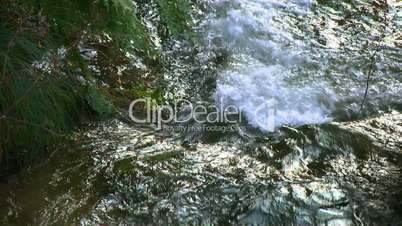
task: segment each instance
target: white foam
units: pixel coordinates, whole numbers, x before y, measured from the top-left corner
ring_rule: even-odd
[[[240,108],[251,125],[260,129],[265,132],[272,130],[271,125],[272,116],[269,112],[275,107],[274,129],[286,124],[297,126],[301,125],[323,123],[330,121],[331,119],[328,115],[331,111],[326,102],[329,98],[333,98],[334,94],[331,91],[324,88],[326,86],[314,86],[292,87],[287,84],[286,79],[289,75],[285,68],[281,66],[276,65],[267,67],[251,68],[244,68],[239,71],[227,71],[223,73],[218,83],[215,99],[224,106],[235,105]],[[272,107],[272,100],[276,101]]]
[[[219,75],[215,97],[217,101],[224,105],[234,104],[242,110],[248,121],[253,126],[259,128],[263,131],[271,131],[270,125],[271,115],[267,114],[272,106],[268,103],[274,98],[276,111],[274,123],[275,129],[286,124],[296,126],[310,124],[324,123],[330,121],[331,105],[336,96],[325,83],[311,83],[307,85],[301,85],[291,81],[297,78],[298,74],[294,72],[293,68],[306,59],[303,53],[306,49],[302,41],[294,39],[292,33],[286,30],[286,25],[279,23],[284,9],[298,14],[307,13],[312,2],[308,0],[294,0],[283,2],[264,0],[238,0],[239,7],[227,11],[226,16],[219,18],[210,21],[211,33],[207,36],[221,39],[221,47],[227,50],[232,58],[232,63]]]

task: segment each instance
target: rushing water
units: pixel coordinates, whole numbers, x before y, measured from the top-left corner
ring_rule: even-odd
[[[231,59],[229,64],[222,72],[218,79],[216,94],[217,101],[237,105],[244,111],[249,122],[254,126],[266,131],[268,109],[267,100],[275,100],[276,117],[275,126],[279,127],[285,124],[296,126],[311,124],[324,123],[340,117],[337,110],[344,109],[357,110],[355,105],[362,101],[365,89],[363,81],[369,72],[367,65],[371,65],[370,58],[365,51],[372,55],[376,48],[382,48],[389,54],[400,51],[393,42],[380,41],[397,30],[385,20],[381,26],[373,26],[371,22],[361,21],[359,17],[368,17],[354,12],[357,19],[348,21],[342,17],[348,10],[342,10],[341,6],[347,3],[338,3],[336,8],[312,6],[312,1],[266,1],[240,0],[238,1],[218,1],[218,7],[223,15],[209,21],[212,31],[209,36],[210,42],[219,41],[224,49],[228,50]],[[375,57],[375,64],[378,69],[375,73],[375,81],[370,88],[370,96],[375,96],[380,102],[391,101],[396,95],[400,102],[401,90],[400,69],[392,74],[390,68],[400,67],[400,62],[390,61],[382,53]],[[364,41],[358,38],[350,40],[349,35],[342,29],[350,29],[350,23],[357,22],[370,27],[362,29],[354,28],[355,36],[366,37]],[[367,43],[374,39],[378,39],[380,43]]]
[[[307,124],[322,123],[330,121],[330,106],[336,100],[336,96],[325,80],[321,79],[305,84],[290,84],[290,80],[296,80],[302,76],[316,76],[318,70],[310,70],[308,75],[304,75],[297,71],[298,67],[306,67],[313,63],[309,53],[308,45],[294,35],[303,32],[291,23],[287,24],[278,19],[290,20],[294,17],[301,17],[307,14],[311,5],[311,1],[292,1],[284,3],[276,1],[236,1],[231,3],[237,5],[224,10],[225,16],[216,18],[210,22],[214,30],[211,35],[214,39],[218,37],[233,59],[230,64],[222,73],[219,78],[216,94],[217,101],[221,101],[225,104],[234,104],[240,107],[252,125],[267,132],[269,116],[265,113],[269,112],[267,101],[271,99],[276,101],[275,106],[276,110],[275,127],[279,127],[285,124],[295,125],[295,126]]]
[[[236,131],[223,133],[203,131],[180,134],[167,134],[118,119],[94,124],[76,134],[75,143],[63,145],[46,161],[0,185],[0,224],[9,225],[267,225],[402,225],[402,151],[402,93],[401,10],[395,5],[385,5],[378,1],[328,1],[290,0],[286,1],[256,0],[218,1],[208,2],[209,12],[197,29],[201,42],[196,46],[175,42],[166,51],[166,59],[171,60],[171,66],[165,74],[167,86],[171,91],[167,96],[184,96],[225,105],[234,104],[243,110],[249,126],[236,125]],[[274,99],[276,110],[275,133],[268,133],[267,101]],[[360,110],[370,72],[369,88],[364,108]]]

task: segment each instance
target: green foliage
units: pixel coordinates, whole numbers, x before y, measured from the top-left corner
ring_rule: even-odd
[[[151,54],[153,51],[147,31],[145,27],[137,16],[133,2],[129,0],[57,0],[20,0],[26,6],[31,7],[36,11],[49,18],[50,23],[54,40],[62,42],[60,43],[68,46],[79,41],[80,37],[86,33],[93,34],[106,34],[111,38],[119,43],[121,47],[127,48],[131,46],[142,52]]]
[[[191,16],[190,18],[191,5],[188,0],[172,0],[168,1],[164,0],[156,0],[158,5],[161,18],[161,22],[166,25],[170,32],[175,38],[181,35],[191,34],[190,30],[191,26]]]
[[[125,159],[124,159],[115,163],[113,169],[114,173],[122,175],[126,174],[130,174],[136,171],[138,167],[135,163],[136,158],[127,158]]]
[[[151,89],[140,84],[140,85],[135,86],[132,88],[131,89],[132,91],[135,95],[136,96],[140,98],[150,98],[154,100],[158,101],[158,103],[163,103],[164,99],[163,98],[163,92],[159,89]]]
[[[14,172],[31,161],[58,140],[63,139],[63,133],[72,128],[83,118],[89,114],[87,104],[82,97],[86,91],[71,74],[72,70],[64,70],[65,65],[57,54],[57,46],[59,45],[51,34],[51,29],[46,21],[49,19],[40,14],[33,14],[31,9],[18,2],[6,1],[0,7],[0,121],[0,176],[6,173]]]
[[[72,83],[57,76],[52,77],[48,74],[42,73],[36,68],[32,66],[35,60],[42,59],[49,50],[42,47],[52,45],[45,35],[47,28],[40,15],[32,16],[30,12],[15,3],[6,2],[0,8],[0,80],[0,159],[3,163],[0,167],[0,177],[3,172],[15,169],[31,161],[37,154],[37,150],[45,149],[48,145],[60,138],[56,134],[67,129],[73,120],[74,113],[79,105],[79,101],[73,93]]]
[[[108,101],[105,96],[101,93],[95,88],[91,86],[90,86],[87,91],[86,96],[85,98],[88,104],[91,108],[93,110],[97,113],[102,116],[107,116],[112,114],[116,112],[116,110],[111,102]]]
[[[93,116],[108,116],[117,111],[110,100],[111,96],[106,96],[96,88],[103,84],[113,89],[120,89],[123,85],[133,87],[132,83],[141,88],[130,93],[143,97],[148,96],[163,102],[163,91],[159,89],[151,89],[143,83],[150,82],[126,77],[127,81],[122,81],[118,67],[129,67],[130,59],[126,56],[127,52],[140,56],[149,64],[158,63],[159,55],[150,38],[150,34],[132,0],[3,0],[0,5],[0,176],[16,171],[31,162],[34,158],[60,140],[64,138],[64,134],[82,121]],[[192,7],[187,0],[156,0],[162,23],[171,34],[176,37],[189,30],[190,22],[188,10]],[[82,45],[96,50],[100,56],[95,59],[85,58],[81,52]],[[101,72],[97,74],[93,71],[94,66]]]

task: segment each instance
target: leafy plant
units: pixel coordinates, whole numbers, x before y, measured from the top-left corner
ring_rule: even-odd
[[[161,22],[166,25],[170,32],[172,36],[177,37],[181,35],[190,34],[191,22],[190,12],[191,6],[190,2],[186,0],[173,0],[169,1],[163,0],[156,0],[158,5],[161,18]]]
[[[95,115],[108,116],[115,112],[110,96],[104,95],[98,88],[123,89],[122,83],[131,88],[130,83],[141,84],[149,81],[141,81],[141,77],[128,79],[123,83],[118,67],[126,68],[130,66],[131,59],[127,57],[127,52],[141,57],[149,65],[156,65],[160,59],[158,50],[153,46],[149,32],[132,0],[2,0],[0,7],[0,176],[16,171],[29,163],[44,151],[52,148],[53,144],[64,138],[64,134],[82,121]],[[188,15],[189,5],[186,0],[158,0],[161,19],[175,37],[188,29],[189,22]],[[92,49],[100,56],[93,58],[84,56],[82,52],[83,45]],[[150,90],[139,91],[160,100],[163,95],[161,90]]]

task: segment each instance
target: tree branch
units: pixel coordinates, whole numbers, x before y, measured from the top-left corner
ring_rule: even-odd
[[[368,92],[370,84],[370,82],[372,75],[374,71],[375,59],[377,52],[377,50],[376,50],[371,57],[371,62],[369,70],[367,77],[366,84],[365,92],[363,100],[361,104],[359,113],[361,114],[368,96]]]

